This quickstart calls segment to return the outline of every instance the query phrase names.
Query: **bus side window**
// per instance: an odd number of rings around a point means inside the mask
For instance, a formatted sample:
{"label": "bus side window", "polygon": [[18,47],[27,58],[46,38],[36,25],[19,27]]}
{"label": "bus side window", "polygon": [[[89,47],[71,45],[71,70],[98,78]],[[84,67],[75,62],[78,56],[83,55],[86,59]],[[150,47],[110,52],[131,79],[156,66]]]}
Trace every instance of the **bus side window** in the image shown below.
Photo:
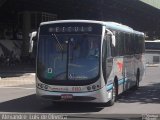
{"label": "bus side window", "polygon": [[112,65],[110,63],[112,62],[111,57],[111,45],[110,47],[111,43],[111,35],[108,35],[106,34],[103,41],[102,50],[102,64],[103,74],[105,82],[106,84],[107,82],[107,80],[110,74],[111,70],[112,70],[110,65]]}
{"label": "bus side window", "polygon": [[131,42],[130,38],[130,34],[126,33],[125,36],[125,53],[126,55],[130,55],[131,54],[131,50],[130,47],[131,47],[130,40]]}
{"label": "bus side window", "polygon": [[139,39],[137,34],[135,37],[135,53],[138,54],[140,50],[139,49]]}
{"label": "bus side window", "polygon": [[142,51],[144,54],[145,50],[145,39],[142,35],[141,39],[142,37]]}
{"label": "bus side window", "polygon": [[112,56],[111,53],[111,35],[105,35],[103,42],[102,50],[103,48],[102,56],[104,59],[109,58]]}
{"label": "bus side window", "polygon": [[107,43],[107,57],[111,57],[111,43],[112,45],[111,40],[111,35],[107,35],[106,37]]}
{"label": "bus side window", "polygon": [[135,46],[134,45],[134,34],[130,34],[130,53],[133,55],[135,51],[134,50]]}
{"label": "bus side window", "polygon": [[125,37],[124,39],[124,33],[122,32],[117,32],[116,35],[116,44],[117,42],[116,47],[117,55],[119,56],[123,56],[124,54],[124,41]]}

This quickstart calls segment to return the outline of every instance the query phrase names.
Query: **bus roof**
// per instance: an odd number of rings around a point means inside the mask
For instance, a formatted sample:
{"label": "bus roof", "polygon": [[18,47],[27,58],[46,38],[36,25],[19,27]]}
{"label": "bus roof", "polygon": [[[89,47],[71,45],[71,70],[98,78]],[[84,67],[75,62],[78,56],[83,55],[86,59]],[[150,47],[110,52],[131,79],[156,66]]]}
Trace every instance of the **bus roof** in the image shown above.
{"label": "bus roof", "polygon": [[106,28],[114,30],[118,30],[119,31],[133,33],[143,35],[145,34],[142,32],[136,31],[132,29],[132,28],[122,24],[114,22],[107,21],[103,21],[89,20],[57,20],[55,21],[42,22],[40,25],[41,26],[49,24],[64,23],[78,23],[76,22],[83,23],[91,23],[100,24],[104,26],[106,26]]}
{"label": "bus roof", "polygon": [[132,29],[134,28],[129,27],[129,26],[118,23],[114,22],[104,22],[106,23],[106,27],[109,29],[118,30],[124,32],[125,32],[133,33],[143,35],[145,34],[142,32],[136,31]]}
{"label": "bus roof", "polygon": [[43,22],[39,25],[53,24],[60,23],[78,23],[76,22],[83,23],[94,23],[98,24],[105,25],[105,22],[101,21],[89,20],[58,20],[54,21]]}

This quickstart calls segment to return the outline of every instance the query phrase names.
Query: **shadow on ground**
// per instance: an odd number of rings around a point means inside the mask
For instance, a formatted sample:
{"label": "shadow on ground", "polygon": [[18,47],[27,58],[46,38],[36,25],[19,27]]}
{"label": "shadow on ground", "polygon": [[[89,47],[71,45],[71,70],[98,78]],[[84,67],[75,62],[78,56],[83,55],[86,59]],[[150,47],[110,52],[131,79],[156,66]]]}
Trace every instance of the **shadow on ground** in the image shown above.
{"label": "shadow on ground", "polygon": [[36,95],[34,94],[32,95],[31,95],[24,97],[12,100],[6,102],[0,103],[0,112],[32,112],[49,113],[70,113],[93,112],[97,112],[101,110],[102,109],[99,105],[87,103],[70,103],[54,104],[50,101],[44,101],[37,99]]}
{"label": "shadow on ground", "polygon": [[146,104],[150,103],[159,104],[160,102],[160,83],[152,83],[146,86],[140,86],[140,88],[139,89],[135,91],[132,89],[122,94],[117,102],[124,103],[133,103],[138,102],[142,104]]}

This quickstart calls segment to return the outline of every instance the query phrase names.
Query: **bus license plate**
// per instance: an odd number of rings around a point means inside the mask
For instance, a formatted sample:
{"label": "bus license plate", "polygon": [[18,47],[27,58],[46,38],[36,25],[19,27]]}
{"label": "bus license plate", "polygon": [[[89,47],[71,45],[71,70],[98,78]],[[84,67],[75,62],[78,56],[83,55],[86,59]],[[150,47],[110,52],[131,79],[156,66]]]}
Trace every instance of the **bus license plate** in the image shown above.
{"label": "bus license plate", "polygon": [[71,94],[63,94],[62,96],[61,94],[61,99],[66,100],[73,99],[73,95]]}

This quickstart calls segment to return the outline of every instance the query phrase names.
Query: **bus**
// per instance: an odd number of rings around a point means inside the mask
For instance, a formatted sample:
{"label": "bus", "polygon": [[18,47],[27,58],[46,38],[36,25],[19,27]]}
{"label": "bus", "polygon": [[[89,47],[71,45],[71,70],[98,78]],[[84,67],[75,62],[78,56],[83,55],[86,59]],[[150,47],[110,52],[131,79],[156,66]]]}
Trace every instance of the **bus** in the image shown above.
{"label": "bus", "polygon": [[119,95],[128,89],[132,87],[137,88],[139,87],[139,83],[142,79],[144,72],[144,53],[145,49],[144,44],[144,33],[136,31],[129,27],[118,23],[113,22],[109,22],[89,20],[58,20],[56,21],[44,22],[40,24],[38,32],[37,50],[36,67],[36,94],[41,98],[51,100],[56,103],[59,102],[79,102],[102,103],[106,103],[110,106],[114,104]]}
{"label": "bus", "polygon": [[160,40],[154,40],[150,41],[152,40],[148,40],[146,41],[145,42],[145,47],[146,51],[145,49],[146,53],[145,57],[146,55],[146,61],[147,65],[154,64],[160,64]]}

